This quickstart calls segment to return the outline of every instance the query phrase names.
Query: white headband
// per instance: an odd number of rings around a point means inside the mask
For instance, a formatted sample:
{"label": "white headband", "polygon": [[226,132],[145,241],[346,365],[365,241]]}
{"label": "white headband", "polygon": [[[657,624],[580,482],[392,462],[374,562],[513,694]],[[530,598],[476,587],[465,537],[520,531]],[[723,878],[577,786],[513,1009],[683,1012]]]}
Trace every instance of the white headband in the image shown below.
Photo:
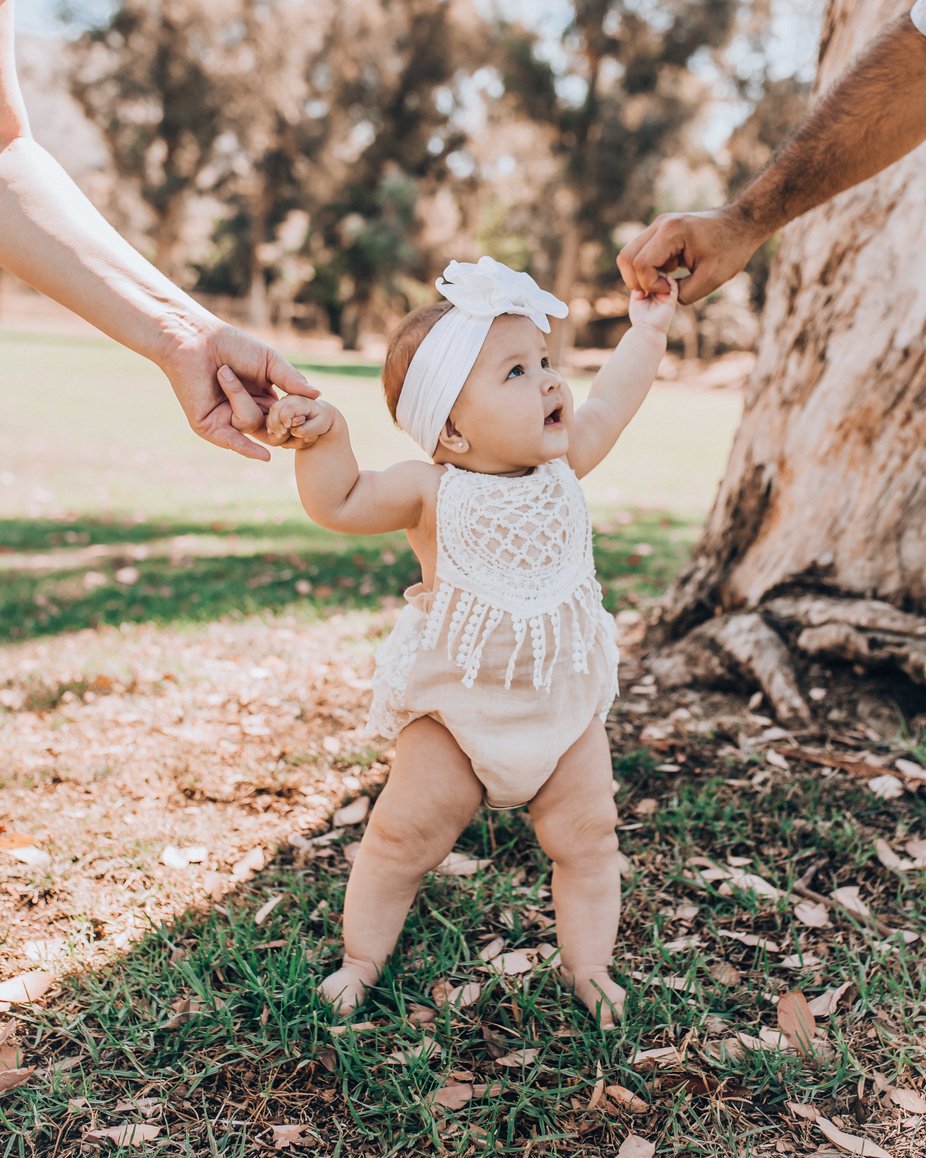
{"label": "white headband", "polygon": [[527,316],[544,333],[551,331],[547,315],[562,319],[569,313],[566,304],[539,287],[529,274],[515,271],[485,255],[476,264],[451,261],[435,284],[439,292],[454,305],[431,329],[418,348],[406,373],[396,411],[397,423],[430,455],[436,450],[440,434],[481,350],[494,319],[503,314]]}

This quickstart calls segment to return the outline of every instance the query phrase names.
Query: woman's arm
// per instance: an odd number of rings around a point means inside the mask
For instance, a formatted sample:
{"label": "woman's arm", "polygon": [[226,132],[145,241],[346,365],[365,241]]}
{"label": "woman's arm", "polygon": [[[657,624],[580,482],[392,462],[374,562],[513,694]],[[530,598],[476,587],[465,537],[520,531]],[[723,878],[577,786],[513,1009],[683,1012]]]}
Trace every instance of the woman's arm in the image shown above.
{"label": "woman's arm", "polygon": [[124,345],[154,361],[168,377],[193,429],[205,439],[253,458],[269,459],[269,453],[232,427],[229,405],[215,382],[218,368],[228,363],[253,396],[268,396],[273,384],[293,394],[314,395],[305,378],[273,349],[216,318],[146,261],[102,217],[53,158],[32,139],[16,75],[13,47],[13,1],[0,1],[0,266],[81,316]]}
{"label": "woman's arm", "polygon": [[18,137],[26,135],[30,133],[27,115],[18,81],[15,63],[14,46],[14,17],[13,0],[0,0],[0,151]]}

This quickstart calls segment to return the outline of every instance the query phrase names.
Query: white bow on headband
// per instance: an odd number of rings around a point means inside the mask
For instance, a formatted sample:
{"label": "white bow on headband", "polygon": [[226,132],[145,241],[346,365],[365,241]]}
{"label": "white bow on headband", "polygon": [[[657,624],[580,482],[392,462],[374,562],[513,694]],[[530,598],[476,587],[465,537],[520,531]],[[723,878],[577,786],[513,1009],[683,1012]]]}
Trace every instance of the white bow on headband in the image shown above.
{"label": "white bow on headband", "polygon": [[441,431],[486,339],[493,320],[504,313],[526,316],[544,333],[551,331],[547,315],[563,319],[569,313],[566,304],[538,286],[530,275],[513,270],[485,255],[476,264],[451,261],[435,284],[438,291],[454,305],[430,330],[415,353],[405,377],[396,412],[397,422],[430,455],[436,450]]}

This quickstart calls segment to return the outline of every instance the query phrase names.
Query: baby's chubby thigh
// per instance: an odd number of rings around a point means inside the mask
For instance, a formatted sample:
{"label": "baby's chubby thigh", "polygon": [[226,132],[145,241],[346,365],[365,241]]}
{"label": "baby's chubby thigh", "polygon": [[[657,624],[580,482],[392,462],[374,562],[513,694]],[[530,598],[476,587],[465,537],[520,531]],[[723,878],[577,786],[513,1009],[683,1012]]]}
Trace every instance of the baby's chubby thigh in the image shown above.
{"label": "baby's chubby thigh", "polygon": [[422,716],[408,724],[397,737],[395,759],[385,786],[373,810],[364,839],[365,853],[374,854],[380,865],[392,862],[409,876],[419,876],[433,868],[444,859],[481,803],[482,790],[467,756],[447,730],[437,720]]}

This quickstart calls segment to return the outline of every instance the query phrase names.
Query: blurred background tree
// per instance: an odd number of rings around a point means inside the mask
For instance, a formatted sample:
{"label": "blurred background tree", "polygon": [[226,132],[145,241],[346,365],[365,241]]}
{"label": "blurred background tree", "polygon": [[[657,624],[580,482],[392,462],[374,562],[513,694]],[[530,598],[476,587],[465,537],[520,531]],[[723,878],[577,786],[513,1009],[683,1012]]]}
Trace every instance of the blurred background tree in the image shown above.
{"label": "blurred background tree", "polygon": [[[181,0],[96,2],[70,5],[70,90],[104,135],[113,174],[111,215],[172,275],[253,325],[282,324],[338,335],[348,349],[384,332],[400,313],[428,297],[431,282],[450,256],[475,257],[483,251],[528,268],[574,307],[558,342],[612,345],[626,323],[626,300],[613,261],[626,236],[660,211],[714,205],[764,163],[805,107],[807,81],[773,66],[770,29],[794,0],[669,0],[657,6],[636,0],[494,0]],[[676,336],[690,354],[753,344],[771,245],[742,280],[680,320]]]}

